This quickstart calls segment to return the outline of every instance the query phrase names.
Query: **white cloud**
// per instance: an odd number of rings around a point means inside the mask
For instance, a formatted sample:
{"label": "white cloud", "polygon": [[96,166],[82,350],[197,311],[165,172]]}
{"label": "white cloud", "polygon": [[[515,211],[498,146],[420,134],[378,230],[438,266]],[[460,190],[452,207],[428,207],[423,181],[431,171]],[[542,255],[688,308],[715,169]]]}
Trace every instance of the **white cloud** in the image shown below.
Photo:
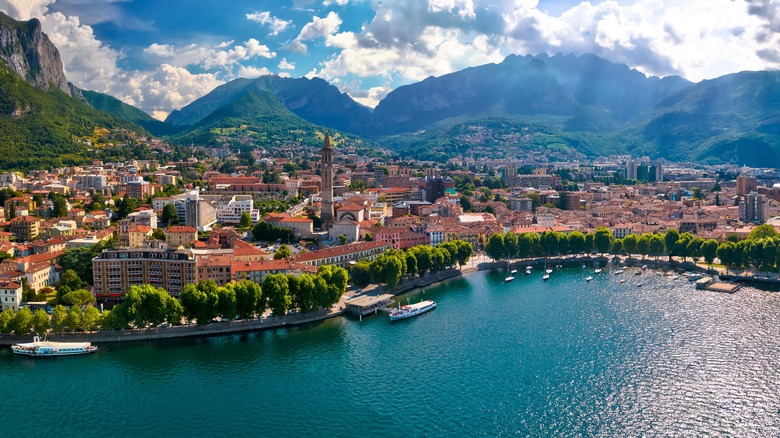
{"label": "white cloud", "polygon": [[287,29],[292,23],[292,21],[286,21],[278,18],[271,15],[270,11],[264,11],[262,12],[258,11],[250,14],[246,14],[246,19],[268,26],[271,30],[270,35],[276,36],[281,32]]}
{"label": "white cloud", "polygon": [[332,11],[325,17],[313,17],[312,21],[304,25],[296,39],[291,42],[287,47],[288,49],[298,53],[306,53],[308,49],[304,41],[320,38],[326,38],[337,32],[343,21],[336,12]]}
{"label": "white cloud", "polygon": [[277,55],[265,45],[260,44],[258,40],[251,38],[242,45],[236,45],[228,49],[224,42],[212,47],[206,47],[196,44],[192,44],[185,46],[176,46],[165,44],[152,44],[143,50],[143,54],[147,60],[153,63],[165,62],[172,65],[181,66],[197,65],[206,69],[222,68],[257,57],[268,58],[273,58]]}
{"label": "white cloud", "polygon": [[237,73],[238,77],[249,78],[258,78],[256,77],[271,75],[272,73],[270,70],[264,67],[261,68],[249,66],[240,66]]}
{"label": "white cloud", "polygon": [[283,58],[280,62],[278,66],[279,69],[286,70],[295,70],[296,66],[292,63],[288,62],[286,58]]}
{"label": "white cloud", "polygon": [[333,5],[343,6],[347,5],[349,0],[324,0],[322,4],[326,7]]}

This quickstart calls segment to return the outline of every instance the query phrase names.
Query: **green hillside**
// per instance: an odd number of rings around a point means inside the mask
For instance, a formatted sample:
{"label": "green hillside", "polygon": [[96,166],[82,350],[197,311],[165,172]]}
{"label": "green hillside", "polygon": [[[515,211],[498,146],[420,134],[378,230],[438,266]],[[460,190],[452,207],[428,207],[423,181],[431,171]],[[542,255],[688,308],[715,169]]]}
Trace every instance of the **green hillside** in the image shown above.
{"label": "green hillside", "polygon": [[160,121],[152,117],[139,109],[109,95],[93,91],[88,91],[82,90],[82,94],[85,100],[94,108],[113,115],[119,118],[139,125],[153,135],[157,136],[172,135],[180,132],[184,129]]}
{"label": "green hillside", "polygon": [[57,88],[50,91],[42,91],[22,79],[5,64],[0,61],[0,140],[0,169],[46,168],[65,165],[80,164],[89,161],[85,144],[74,141],[83,138],[95,136],[95,128],[124,129],[143,132],[138,126],[120,120],[108,114],[96,110],[83,101],[69,96]]}

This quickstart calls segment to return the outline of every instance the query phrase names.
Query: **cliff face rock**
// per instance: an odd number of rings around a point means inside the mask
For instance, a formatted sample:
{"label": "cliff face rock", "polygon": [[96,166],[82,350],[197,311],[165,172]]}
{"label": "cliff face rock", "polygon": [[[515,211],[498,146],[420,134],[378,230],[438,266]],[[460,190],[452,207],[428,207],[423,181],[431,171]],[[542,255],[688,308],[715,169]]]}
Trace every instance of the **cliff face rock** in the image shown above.
{"label": "cliff face rock", "polygon": [[28,21],[17,21],[0,12],[0,58],[15,72],[26,81],[40,89],[48,91],[58,88],[68,95],[73,96],[74,94],[65,77],[62,62],[58,50],[42,30],[41,23],[36,18]]}

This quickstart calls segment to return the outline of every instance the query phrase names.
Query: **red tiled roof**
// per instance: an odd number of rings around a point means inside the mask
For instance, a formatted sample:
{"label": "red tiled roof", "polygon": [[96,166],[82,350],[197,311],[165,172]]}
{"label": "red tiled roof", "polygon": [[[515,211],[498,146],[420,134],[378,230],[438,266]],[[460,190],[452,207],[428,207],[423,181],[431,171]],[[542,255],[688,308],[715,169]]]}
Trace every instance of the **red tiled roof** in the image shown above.
{"label": "red tiled roof", "polygon": [[172,226],[167,229],[167,233],[197,233],[198,230],[196,228],[187,226]]}
{"label": "red tiled roof", "polygon": [[385,242],[374,241],[372,242],[360,242],[310,252],[297,255],[293,257],[293,261],[297,262],[301,262],[317,260],[325,258],[347,255],[363,251],[390,246]]}

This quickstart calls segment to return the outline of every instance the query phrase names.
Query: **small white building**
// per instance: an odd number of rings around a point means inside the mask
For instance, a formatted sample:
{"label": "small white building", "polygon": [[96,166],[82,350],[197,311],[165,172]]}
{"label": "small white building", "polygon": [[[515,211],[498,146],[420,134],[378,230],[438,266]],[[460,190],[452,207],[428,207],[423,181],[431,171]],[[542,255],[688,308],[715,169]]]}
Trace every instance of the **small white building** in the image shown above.
{"label": "small white building", "polygon": [[0,281],[0,310],[11,309],[15,311],[19,310],[22,298],[22,285],[19,281],[4,279]]}
{"label": "small white building", "polygon": [[217,222],[221,224],[239,224],[242,213],[248,213],[254,223],[260,220],[260,215],[259,210],[255,209],[253,200],[251,195],[235,195],[226,203],[221,204],[217,208]]}

